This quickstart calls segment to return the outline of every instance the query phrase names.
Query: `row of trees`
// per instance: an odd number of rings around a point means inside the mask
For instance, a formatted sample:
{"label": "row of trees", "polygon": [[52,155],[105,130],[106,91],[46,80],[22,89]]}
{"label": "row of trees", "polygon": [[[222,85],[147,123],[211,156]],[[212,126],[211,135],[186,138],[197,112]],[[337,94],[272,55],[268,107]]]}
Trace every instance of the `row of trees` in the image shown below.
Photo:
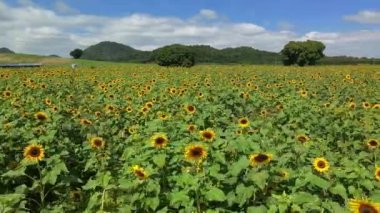
{"label": "row of trees", "polygon": [[[325,50],[325,45],[318,41],[314,41],[308,40],[306,41],[291,41],[287,44],[284,47],[281,51],[282,59],[284,65],[292,65],[296,64],[300,66],[311,65],[315,65],[318,60],[324,57],[323,51]],[[192,49],[187,46],[176,44],[174,45],[166,46],[153,51],[153,55],[156,62],[161,66],[173,66],[190,67],[195,64],[195,54],[199,54],[192,51],[195,49]],[[76,59],[81,57],[84,52],[80,49],[76,49],[70,52],[71,56]],[[248,53],[252,52],[251,50],[247,51]],[[244,52],[242,48],[240,52]]]}

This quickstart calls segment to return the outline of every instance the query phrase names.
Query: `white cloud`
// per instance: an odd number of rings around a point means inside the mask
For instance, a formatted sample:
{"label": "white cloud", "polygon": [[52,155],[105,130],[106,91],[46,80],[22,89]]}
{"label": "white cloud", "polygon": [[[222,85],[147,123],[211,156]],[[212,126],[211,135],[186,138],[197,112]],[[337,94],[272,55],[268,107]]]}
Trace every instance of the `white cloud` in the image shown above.
{"label": "white cloud", "polygon": [[72,8],[68,5],[62,1],[55,1],[54,6],[55,10],[59,13],[64,14],[72,14],[79,13],[79,11],[73,8]]}
{"label": "white cloud", "polygon": [[[143,50],[151,50],[155,48],[174,43],[191,44],[201,44],[210,45],[218,48],[244,46],[251,46],[259,49],[278,52],[289,40],[302,40],[311,39],[323,41],[327,46],[326,53],[331,55],[380,56],[379,48],[380,40],[380,31],[360,31],[347,33],[331,32],[310,32],[303,35],[298,35],[290,30],[270,31],[261,26],[251,23],[232,23],[219,18],[212,20],[206,18],[200,19],[191,18],[187,20],[174,17],[159,17],[146,14],[136,14],[120,17],[95,16],[83,14],[61,15],[60,13],[33,5],[14,7],[8,5],[0,1],[0,47],[5,46],[17,52],[21,52],[41,54],[58,54],[66,57],[73,48],[84,48],[104,40],[119,42]],[[201,11],[193,17],[207,13]],[[212,16],[208,13],[209,17],[219,17],[216,13]]]}
{"label": "white cloud", "polygon": [[208,19],[214,19],[218,18],[218,16],[216,12],[212,10],[206,9],[202,9],[201,11],[200,9],[199,15]]}
{"label": "white cloud", "polygon": [[354,15],[344,16],[343,18],[348,21],[356,22],[366,24],[380,24],[380,11],[364,10],[363,11],[359,11],[358,13]]}

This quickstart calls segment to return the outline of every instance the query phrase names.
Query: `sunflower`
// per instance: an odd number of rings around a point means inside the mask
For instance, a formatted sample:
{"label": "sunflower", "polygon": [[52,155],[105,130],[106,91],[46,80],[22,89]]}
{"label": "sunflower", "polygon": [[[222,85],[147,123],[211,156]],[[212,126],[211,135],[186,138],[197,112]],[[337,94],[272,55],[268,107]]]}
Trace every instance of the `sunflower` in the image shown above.
{"label": "sunflower", "polygon": [[186,160],[190,161],[194,161],[197,162],[201,161],[207,157],[208,153],[206,149],[203,145],[188,145],[185,149],[185,156]]}
{"label": "sunflower", "polygon": [[365,102],[362,103],[362,107],[365,109],[368,109],[372,107],[371,104],[365,101]]}
{"label": "sunflower", "polygon": [[268,163],[273,159],[273,155],[271,154],[263,153],[260,153],[256,154],[251,154],[249,159],[250,159],[251,164],[254,168],[254,166],[258,166],[263,165]]}
{"label": "sunflower", "polygon": [[147,102],[146,104],[145,102],[145,107],[149,108],[150,110],[153,106],[153,102]]}
{"label": "sunflower", "polygon": [[100,117],[101,116],[101,112],[97,111],[94,113],[97,117]]}
{"label": "sunflower", "polygon": [[203,98],[204,96],[205,95],[201,92],[200,92],[197,94],[198,98]]}
{"label": "sunflower", "polygon": [[323,105],[325,108],[328,108],[332,105],[328,102]]}
{"label": "sunflower", "polygon": [[48,118],[47,114],[44,112],[40,112],[42,111],[38,112],[35,114],[35,118],[40,121],[46,121]]}
{"label": "sunflower", "polygon": [[237,130],[235,132],[236,135],[241,135],[243,133],[241,129]]}
{"label": "sunflower", "polygon": [[49,106],[53,103],[52,102],[49,98],[45,98],[44,101],[45,104]]}
{"label": "sunflower", "polygon": [[379,213],[380,211],[380,203],[374,203],[370,202],[367,200],[354,199],[350,199],[348,204],[351,211],[355,213]]}
{"label": "sunflower", "polygon": [[12,95],[11,91],[4,91],[3,93],[3,97],[8,98],[12,96]]}
{"label": "sunflower", "polygon": [[192,124],[190,124],[187,126],[187,130],[190,132],[192,132],[196,130],[196,125]]}
{"label": "sunflower", "polygon": [[243,118],[239,119],[238,123],[240,127],[245,128],[249,126],[250,124],[249,120],[247,119],[249,118]]}
{"label": "sunflower", "polygon": [[380,146],[380,145],[379,141],[378,141],[374,139],[369,139],[367,142],[367,147],[370,149],[374,149]]}
{"label": "sunflower", "polygon": [[131,113],[133,110],[133,108],[129,106],[129,107],[126,108],[126,112]]}
{"label": "sunflower", "polygon": [[278,172],[278,176],[282,178],[280,179],[287,180],[289,177],[289,172],[286,170],[281,170]]}
{"label": "sunflower", "polygon": [[260,115],[264,117],[266,117],[268,113],[266,109],[264,109],[260,111]]}
{"label": "sunflower", "polygon": [[375,177],[379,182],[380,180],[380,167],[376,167],[375,170]]}
{"label": "sunflower", "polygon": [[141,180],[147,179],[148,177],[148,173],[141,167],[137,165],[134,165],[132,168],[132,170],[136,177],[137,177]]}
{"label": "sunflower", "polygon": [[305,98],[307,97],[307,91],[305,90],[301,90],[300,93],[301,96]]}
{"label": "sunflower", "polygon": [[212,141],[215,137],[216,135],[214,131],[210,129],[206,129],[208,130],[204,130],[199,132],[202,140],[204,141],[208,141],[208,142]]}
{"label": "sunflower", "polygon": [[24,158],[30,161],[40,161],[44,158],[45,154],[44,150],[42,146],[37,144],[31,144],[24,148],[24,152],[23,154]]}
{"label": "sunflower", "polygon": [[163,112],[159,113],[159,119],[163,121],[168,120],[169,119],[169,115],[166,113]]}
{"label": "sunflower", "polygon": [[355,109],[356,107],[356,103],[354,102],[350,102],[348,105],[349,108],[351,109]]}
{"label": "sunflower", "polygon": [[372,107],[372,109],[380,109],[380,104],[374,104]]}
{"label": "sunflower", "polygon": [[94,137],[90,139],[90,143],[92,148],[97,149],[99,149],[104,148],[105,144],[105,142],[103,138],[99,137]]}
{"label": "sunflower", "polygon": [[195,106],[191,105],[187,105],[185,108],[186,112],[190,114],[191,114],[195,113],[196,109]]}
{"label": "sunflower", "polygon": [[140,111],[141,112],[144,114],[145,114],[149,112],[150,108],[149,108],[145,106],[141,108]]}
{"label": "sunflower", "polygon": [[91,125],[92,123],[90,120],[86,119],[80,119],[80,124],[85,125]]}
{"label": "sunflower", "polygon": [[308,142],[310,139],[308,136],[304,135],[299,135],[296,137],[297,141],[298,141],[302,143]]}
{"label": "sunflower", "polygon": [[70,199],[74,202],[78,203],[82,201],[83,197],[82,193],[80,192],[82,191],[76,190],[72,191],[70,193]]}
{"label": "sunflower", "polygon": [[165,148],[163,147],[167,146],[168,142],[168,138],[167,138],[166,134],[162,133],[157,133],[153,135],[150,140],[151,140],[151,144],[156,148]]}
{"label": "sunflower", "polygon": [[323,157],[319,157],[314,159],[313,164],[315,170],[321,173],[324,173],[328,171],[330,166],[328,161],[324,158]]}

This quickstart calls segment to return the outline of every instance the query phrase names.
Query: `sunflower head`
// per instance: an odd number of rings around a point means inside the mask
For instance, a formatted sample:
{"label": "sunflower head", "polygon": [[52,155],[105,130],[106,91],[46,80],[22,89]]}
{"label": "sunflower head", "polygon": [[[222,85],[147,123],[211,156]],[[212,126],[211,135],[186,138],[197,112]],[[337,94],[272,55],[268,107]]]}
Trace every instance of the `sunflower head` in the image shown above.
{"label": "sunflower head", "polygon": [[35,118],[40,121],[46,121],[48,119],[48,115],[44,112],[40,112],[42,111],[35,113]]}
{"label": "sunflower head", "polygon": [[188,161],[195,162],[199,162],[206,158],[208,154],[207,150],[206,149],[203,145],[188,145],[185,149],[185,159]]}
{"label": "sunflower head", "polygon": [[366,101],[362,103],[362,107],[365,109],[368,109],[372,107],[370,103]]}
{"label": "sunflower head", "polygon": [[380,144],[378,140],[373,139],[369,139],[367,142],[367,147],[370,149],[375,149],[380,146]]}
{"label": "sunflower head", "polygon": [[85,125],[91,125],[92,123],[90,120],[82,118],[81,120],[80,118],[80,124]]}
{"label": "sunflower head", "polygon": [[153,102],[152,102],[148,101],[150,102],[145,103],[145,107],[149,108],[149,109],[153,108]]}
{"label": "sunflower head", "polygon": [[199,132],[202,140],[205,141],[211,142],[213,139],[214,141],[214,139],[216,135],[214,131],[210,129],[206,129],[208,130],[204,130]]}
{"label": "sunflower head", "polygon": [[258,166],[265,165],[263,164],[268,164],[273,159],[273,155],[271,154],[263,153],[260,153],[256,154],[251,154],[249,158],[250,160],[250,162],[253,167]]}
{"label": "sunflower head", "polygon": [[249,126],[250,124],[250,123],[248,119],[249,118],[240,118],[238,122],[238,125],[243,128],[245,128]]}
{"label": "sunflower head", "polygon": [[303,143],[305,143],[309,141],[310,139],[308,136],[304,135],[298,135],[296,138],[298,142]]}
{"label": "sunflower head", "polygon": [[380,104],[374,104],[372,107],[372,109],[380,109]]}
{"label": "sunflower head", "polygon": [[374,203],[367,201],[369,200],[354,199],[350,199],[348,204],[351,211],[355,213],[379,213],[380,211],[380,203]]}
{"label": "sunflower head", "polygon": [[45,104],[49,106],[53,103],[52,102],[49,98],[45,98],[44,101]]}
{"label": "sunflower head", "polygon": [[11,91],[7,91],[9,90],[3,92],[3,96],[4,98],[8,98],[12,96],[12,95]]}
{"label": "sunflower head", "polygon": [[153,147],[154,145],[154,147],[159,149],[162,148],[166,147],[168,143],[168,139],[166,135],[167,134],[161,133],[158,133],[154,134],[151,138],[151,143]]}
{"label": "sunflower head", "polygon": [[281,170],[278,172],[278,176],[282,179],[285,180],[289,179],[289,172],[286,170]]}
{"label": "sunflower head", "polygon": [[126,108],[126,112],[129,113],[133,112],[133,108],[129,106]]}
{"label": "sunflower head", "polygon": [[99,137],[94,137],[90,139],[90,144],[92,148],[96,149],[100,149],[104,148],[105,144],[105,142],[103,138]]}
{"label": "sunflower head", "polygon": [[376,167],[375,170],[375,177],[379,182],[380,180],[380,167]]}
{"label": "sunflower head", "polygon": [[351,102],[348,104],[348,108],[353,109],[357,108],[356,107],[356,103],[355,102]]}
{"label": "sunflower head", "polygon": [[192,124],[190,124],[187,126],[187,130],[190,132],[194,132],[196,129],[196,125]]}
{"label": "sunflower head", "polygon": [[24,158],[28,160],[29,161],[40,161],[44,158],[45,154],[44,150],[42,146],[37,144],[31,144],[24,148],[24,152],[23,154]]}
{"label": "sunflower head", "polygon": [[70,191],[70,198],[72,201],[73,202],[78,203],[82,201],[83,197],[82,193],[80,192],[82,191],[76,190],[72,191]]}
{"label": "sunflower head", "polygon": [[132,170],[135,176],[141,180],[147,179],[148,177],[148,173],[141,167],[137,165],[134,165],[132,168]]}
{"label": "sunflower head", "polygon": [[195,113],[196,109],[195,106],[191,105],[187,105],[185,108],[185,111],[190,114],[191,114]]}
{"label": "sunflower head", "polygon": [[330,166],[328,161],[325,158],[321,157],[317,157],[319,158],[315,158],[313,162],[314,169],[318,172],[322,173],[326,173],[328,171]]}

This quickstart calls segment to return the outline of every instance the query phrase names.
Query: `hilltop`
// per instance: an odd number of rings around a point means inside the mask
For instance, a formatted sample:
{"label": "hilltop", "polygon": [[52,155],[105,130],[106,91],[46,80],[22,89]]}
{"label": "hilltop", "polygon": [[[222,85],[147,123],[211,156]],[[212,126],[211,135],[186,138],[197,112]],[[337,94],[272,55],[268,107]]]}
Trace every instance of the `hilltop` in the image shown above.
{"label": "hilltop", "polygon": [[0,48],[0,53],[12,54],[16,53],[11,50],[5,47],[1,47],[3,48]]}

